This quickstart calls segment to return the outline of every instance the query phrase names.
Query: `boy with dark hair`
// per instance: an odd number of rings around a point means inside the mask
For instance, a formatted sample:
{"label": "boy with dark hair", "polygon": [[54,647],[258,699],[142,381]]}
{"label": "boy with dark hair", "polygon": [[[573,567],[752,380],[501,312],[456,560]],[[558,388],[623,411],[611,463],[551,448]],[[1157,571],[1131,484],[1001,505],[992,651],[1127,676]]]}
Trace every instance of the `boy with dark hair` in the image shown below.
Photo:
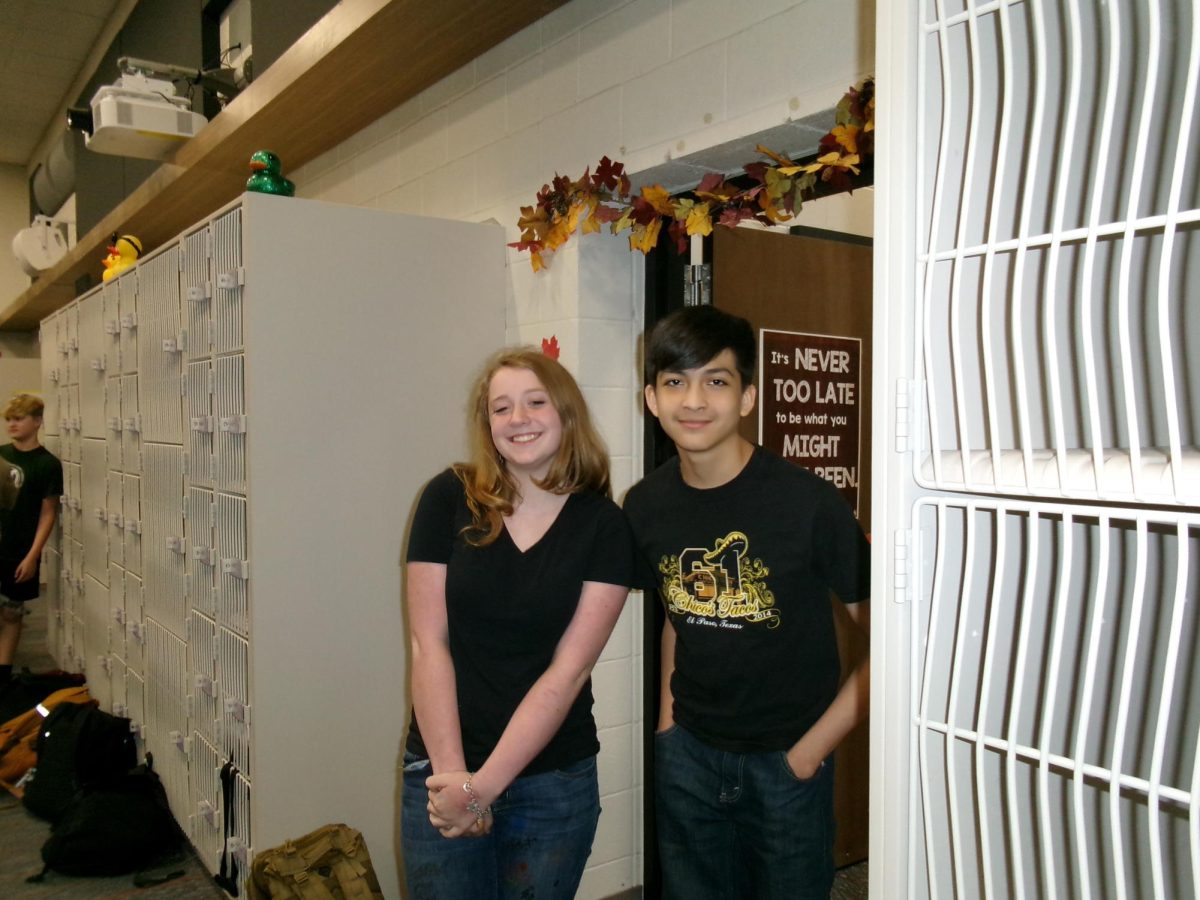
{"label": "boy with dark hair", "polygon": [[[39,595],[40,554],[53,529],[63,488],[63,472],[61,462],[38,442],[38,432],[42,424],[44,403],[32,394],[16,394],[5,407],[4,416],[12,443],[0,446],[0,456],[6,464],[6,493],[12,502],[0,504],[0,684],[9,681],[26,611],[25,603]],[[14,485],[16,489],[15,499],[11,496]]]}
{"label": "boy with dark hair", "polygon": [[659,590],[668,612],[662,640],[661,707],[655,741],[655,792],[664,897],[764,900],[828,897],[833,879],[833,750],[867,712],[870,664],[865,659],[839,688],[840,667],[829,591],[836,593],[860,628],[869,630],[869,555],[867,542],[848,505],[831,484],[740,437],[737,424],[754,409],[756,338],[749,322],[711,307],[690,307],[665,317],[647,337],[645,399],[679,453],[630,490],[624,505],[648,569],[646,584]]}

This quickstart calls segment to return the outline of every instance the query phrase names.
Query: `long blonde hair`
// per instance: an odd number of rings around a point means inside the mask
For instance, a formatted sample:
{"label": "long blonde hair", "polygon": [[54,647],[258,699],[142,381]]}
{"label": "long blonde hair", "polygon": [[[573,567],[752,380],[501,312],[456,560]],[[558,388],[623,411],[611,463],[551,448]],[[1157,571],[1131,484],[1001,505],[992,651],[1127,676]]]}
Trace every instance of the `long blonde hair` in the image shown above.
{"label": "long blonde hair", "polygon": [[487,360],[470,393],[468,429],[470,445],[470,461],[452,466],[464,487],[473,522],[468,528],[467,541],[476,546],[488,546],[498,537],[503,526],[503,516],[512,514],[518,491],[516,484],[494,444],[490,427],[489,390],[492,378],[500,368],[524,369],[533,373],[545,388],[562,424],[562,437],[559,449],[544,479],[534,483],[555,495],[591,491],[611,496],[608,451],[593,424],[583,395],[571,374],[559,363],[532,347],[504,348]]}

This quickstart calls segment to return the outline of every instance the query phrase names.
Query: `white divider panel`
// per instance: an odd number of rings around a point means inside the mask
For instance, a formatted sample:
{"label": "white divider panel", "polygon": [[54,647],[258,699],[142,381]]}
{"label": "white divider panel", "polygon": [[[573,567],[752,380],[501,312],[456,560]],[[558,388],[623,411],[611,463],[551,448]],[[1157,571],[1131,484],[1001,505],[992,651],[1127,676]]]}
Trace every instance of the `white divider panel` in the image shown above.
{"label": "white divider panel", "polygon": [[102,326],[107,377],[118,377],[122,372],[120,352],[121,348],[120,305],[120,286],[111,281],[101,286],[103,321]]}
{"label": "white divider panel", "polygon": [[105,441],[93,438],[83,438],[80,473],[82,539],[84,546],[84,572],[102,583],[107,582],[108,549],[108,533],[107,489],[108,481]]}
{"label": "white divider panel", "polygon": [[186,504],[187,557],[185,563],[187,568],[188,596],[191,607],[210,617],[216,617],[216,586],[214,574],[218,562],[217,558],[213,526],[213,493],[205,488],[189,487],[187,491]]}
{"label": "white divider panel", "polygon": [[212,306],[212,344],[214,353],[223,353],[243,349],[243,329],[242,306],[243,299],[242,210],[236,207],[211,222],[213,295]]}
{"label": "white divider panel", "polygon": [[75,613],[75,601],[73,589],[74,585],[74,563],[73,558],[79,545],[65,536],[61,543],[62,553],[62,562],[60,570],[60,589],[62,596],[64,609],[71,613]]}
{"label": "white divider panel", "polygon": [[83,598],[83,622],[82,649],[77,646],[85,660],[83,669],[91,695],[99,701],[101,708],[111,709],[109,634],[109,624],[107,588],[89,575],[84,577]]}
{"label": "white divider panel", "polygon": [[182,444],[182,360],[185,337],[182,333],[179,291],[179,249],[173,244],[139,266],[138,324],[139,328],[139,388],[141,395],[142,435],[143,441]]}
{"label": "white divider panel", "polygon": [[80,420],[80,401],[78,384],[69,385],[66,391],[66,398],[67,414],[63,424],[63,461],[80,462],[81,425]]}
{"label": "white divider panel", "polygon": [[138,388],[138,375],[125,375],[121,379],[122,452],[122,470],[128,473],[137,474],[141,473],[141,421]]}
{"label": "white divider panel", "polygon": [[212,303],[214,287],[210,263],[210,234],[206,225],[181,238],[181,297],[188,338],[185,357],[189,361],[211,356],[211,333]]}
{"label": "white divider panel", "polygon": [[59,385],[61,377],[58,332],[58,325],[61,315],[57,313],[42,322],[39,328],[39,337],[42,395],[45,406],[42,432],[43,436],[58,435],[60,430]]}
{"label": "white divider panel", "polygon": [[125,475],[123,481],[122,527],[124,532],[123,547],[124,568],[140,577],[142,572],[142,536],[144,528],[142,520],[141,501],[141,477],[136,475]]}
{"label": "white divider panel", "polygon": [[[1200,502],[1200,361],[1186,351],[1187,335],[1200,334],[1200,268],[1192,262],[1200,251],[1200,146],[1195,127],[1200,50],[1200,11],[1194,3],[969,3],[964,13],[931,3],[925,10],[918,158],[924,185],[917,356],[929,446],[915,456],[917,483],[934,488],[1187,505]],[[1030,154],[1028,141],[1049,129],[1069,139],[1054,152]]]}
{"label": "white divider panel", "polygon": [[212,487],[213,450],[214,434],[217,424],[213,414],[212,393],[212,364],[208,359],[188,363],[186,389],[186,425],[188,432],[188,479],[190,484],[205,487]]}
{"label": "white divider panel", "polygon": [[215,545],[215,564],[217,621],[223,626],[243,636],[249,636],[248,598],[249,562],[247,548],[246,525],[246,512],[247,502],[245,498],[218,492],[214,497],[213,518]]}
{"label": "white divider panel", "polygon": [[135,374],[139,363],[138,356],[138,269],[131,269],[115,280],[119,295],[119,335],[121,370],[123,374]]}
{"label": "white divider panel", "polygon": [[121,660],[122,666],[128,663],[126,647],[128,618],[125,605],[125,570],[115,563],[110,562],[108,580],[108,619],[110,652]]}
{"label": "white divider panel", "polygon": [[201,734],[214,745],[218,743],[221,715],[219,704],[217,681],[217,624],[213,619],[193,609],[189,614],[188,646],[190,654],[190,666],[193,678],[189,690],[191,697],[191,722],[193,730]]}
{"label": "white divider panel", "polygon": [[154,755],[155,767],[161,777],[173,813],[179,822],[186,822],[189,813],[190,797],[187,766],[187,741],[189,730],[186,703],[189,679],[186,643],[150,617],[147,622],[146,667],[145,683],[146,697],[146,749]]}
{"label": "white divider panel", "polygon": [[81,434],[87,438],[104,438],[104,390],[107,373],[105,356],[106,336],[104,332],[104,298],[97,288],[78,300],[78,313],[80,372],[80,404]]}
{"label": "white divider panel", "polygon": [[126,701],[127,707],[126,716],[131,720],[130,727],[138,742],[139,759],[145,750],[146,713],[144,677],[138,672],[131,668],[126,668]]}
{"label": "white divider panel", "polygon": [[182,450],[181,446],[144,442],[143,447],[142,506],[143,534],[141,563],[147,616],[168,628],[178,637],[184,634],[187,608],[183,508]]}
{"label": "white divider panel", "polygon": [[191,793],[191,810],[188,820],[189,836],[207,870],[212,874],[217,871],[223,838],[222,795],[219,774],[222,763],[216,748],[198,732],[193,731],[189,752],[189,766]]}
{"label": "white divider panel", "polygon": [[125,542],[124,519],[124,489],[125,477],[119,472],[110,469],[107,474],[107,531],[108,559],[110,564],[124,565],[124,548]]}
{"label": "white divider panel", "polygon": [[108,468],[113,471],[122,471],[123,424],[121,412],[122,377],[110,377],[105,379],[104,398],[104,436],[106,441]]}
{"label": "white divider panel", "polygon": [[919,670],[911,697],[918,796],[911,809],[909,897],[1196,897],[1200,857],[1200,744],[1200,679],[1193,649],[1200,643],[1200,515],[1111,507],[1095,508],[961,498],[932,498],[914,507],[915,559],[912,653]]}
{"label": "white divider panel", "polygon": [[218,626],[217,677],[221,716],[221,749],[227,758],[248,778],[253,774],[250,769],[249,645],[247,640],[222,626]]}
{"label": "white divider panel", "polygon": [[81,511],[83,503],[80,464],[74,461],[69,462],[63,459],[64,493],[60,505],[60,513],[62,521],[64,535],[76,541],[82,541]]}
{"label": "white divider panel", "polygon": [[212,399],[215,422],[213,467],[214,471],[214,486],[224,492],[246,494],[246,446],[248,425],[246,415],[244,379],[244,357],[240,354],[215,358],[213,362],[213,392]]}
{"label": "white divider panel", "polygon": [[146,616],[142,581],[138,576],[126,571],[124,580],[125,590],[126,634],[126,653],[125,660],[129,669],[141,675],[146,672],[146,651],[147,631]]}
{"label": "white divider panel", "polygon": [[128,718],[127,686],[126,667],[124,662],[115,653],[111,660],[110,669],[110,681],[111,707],[107,710],[116,716]]}
{"label": "white divider panel", "polygon": [[65,344],[68,377],[66,382],[70,385],[79,385],[80,374],[79,337],[78,318],[78,300],[64,308],[65,333],[63,337]]}

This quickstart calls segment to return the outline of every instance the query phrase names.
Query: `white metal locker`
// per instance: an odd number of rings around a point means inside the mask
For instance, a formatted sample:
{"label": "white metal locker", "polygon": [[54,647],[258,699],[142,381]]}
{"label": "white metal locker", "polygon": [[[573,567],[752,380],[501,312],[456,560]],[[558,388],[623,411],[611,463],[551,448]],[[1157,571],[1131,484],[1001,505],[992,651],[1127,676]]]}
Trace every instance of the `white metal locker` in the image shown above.
{"label": "white metal locker", "polygon": [[175,445],[156,444],[147,442],[143,444],[142,509],[143,534],[141,558],[146,614],[168,628],[178,637],[184,634],[187,607],[186,596],[185,546],[183,512],[183,480],[182,447]]}
{"label": "white metal locker", "polygon": [[128,661],[126,648],[128,620],[125,605],[125,570],[115,563],[110,563],[108,580],[109,626],[109,640],[110,652],[121,661],[122,670]]}
{"label": "white metal locker", "polygon": [[213,362],[212,403],[215,426],[213,441],[213,460],[214,486],[223,491],[242,494],[246,493],[246,460],[248,432],[245,399],[245,360],[242,354],[217,357]]}
{"label": "white metal locker", "polygon": [[109,377],[105,380],[104,397],[104,435],[107,447],[106,451],[108,468],[116,472],[122,471],[123,425],[121,410],[122,382],[121,377]]}
{"label": "white metal locker", "polygon": [[122,470],[127,473],[141,474],[141,420],[138,390],[138,375],[125,375],[120,379],[121,384],[122,450],[121,454]]}
{"label": "white metal locker", "polygon": [[147,630],[146,617],[143,600],[142,582],[138,576],[126,571],[124,578],[124,597],[126,621],[125,660],[127,667],[141,676],[146,672],[146,650]]}
{"label": "white metal locker", "polygon": [[60,540],[53,536],[47,543],[42,556],[40,575],[42,582],[39,595],[45,599],[47,628],[46,647],[52,657],[58,660],[61,637],[61,627],[63,612],[63,604],[61,592],[62,560],[60,552],[56,549]]}
{"label": "white metal locker", "polygon": [[61,378],[58,330],[61,313],[56,313],[41,322],[39,332],[42,395],[45,406],[44,411],[42,432],[44,436],[58,435],[60,430],[59,383]]}
{"label": "white metal locker", "polygon": [[143,528],[141,508],[141,477],[136,475],[125,475],[123,481],[122,527],[124,534],[122,551],[124,560],[123,565],[126,570],[140,577],[142,573],[142,540]]}
{"label": "white metal locker", "polygon": [[213,284],[210,262],[210,233],[207,225],[181,237],[181,297],[183,304],[183,315],[188,339],[184,359],[191,361],[211,355],[211,331]]}
{"label": "white metal locker", "polygon": [[80,378],[79,337],[78,320],[78,300],[64,308],[63,312],[65,329],[61,334],[61,338],[65,352],[67,372],[67,385],[78,386]]}
{"label": "white metal locker", "polygon": [[186,424],[188,432],[188,454],[187,475],[190,485],[202,487],[212,487],[213,449],[216,422],[213,414],[212,395],[212,363],[208,360],[201,360],[187,364],[186,413]]}
{"label": "white metal locker", "polygon": [[219,625],[217,633],[216,675],[220,701],[220,751],[248,778],[252,778],[250,750],[250,717],[249,646],[245,638]]}
{"label": "white metal locker", "polygon": [[139,406],[142,422],[141,434],[144,442],[182,444],[182,357],[185,338],[181,330],[179,288],[179,247],[170,244],[139,265],[138,324],[139,336],[138,385],[141,397]]}
{"label": "white metal locker", "polygon": [[189,614],[188,646],[190,655],[190,666],[193,679],[189,690],[191,698],[191,723],[194,732],[198,732],[213,746],[219,743],[221,713],[219,707],[217,680],[217,624],[213,619],[193,609]]}
{"label": "white metal locker", "polygon": [[[881,166],[876,171],[876,394],[896,401],[875,432],[875,601],[872,743],[872,896],[947,897],[1195,897],[1200,886],[1200,673],[1190,651],[1199,638],[1195,604],[1200,588],[1200,365],[1186,347],[1200,311],[1200,151],[1193,122],[1200,65],[1200,5],[1183,2],[962,4],[914,1],[877,5]],[[1059,135],[1045,154],[1037,135]]]}
{"label": "white metal locker", "polygon": [[103,322],[102,324],[106,373],[109,378],[119,377],[122,372],[121,358],[120,287],[116,282],[110,281],[99,287],[102,297]]}
{"label": "white metal locker", "polygon": [[109,604],[106,587],[89,575],[83,580],[83,633],[76,635],[76,649],[85,661],[82,671],[86,675],[89,692],[99,703],[102,709],[111,709],[110,663],[109,656]]}
{"label": "white metal locker", "polygon": [[108,512],[107,507],[108,473],[106,459],[106,443],[102,440],[85,437],[82,441],[81,463],[79,470],[82,509],[81,514],[82,542],[84,546],[84,572],[102,583],[106,583],[108,566]]}
{"label": "white metal locker", "polygon": [[119,336],[121,371],[124,375],[136,373],[138,365],[138,312],[137,307],[138,285],[138,272],[135,268],[127,270],[110,284],[116,283],[119,296],[119,322],[120,332]]}
{"label": "white metal locker", "polygon": [[131,720],[130,727],[138,742],[139,759],[144,751],[144,743],[146,731],[145,718],[145,702],[144,679],[140,673],[131,668],[127,668],[125,689],[127,709],[126,716]]}
{"label": "white metal locker", "polygon": [[225,353],[243,349],[243,288],[244,274],[242,258],[242,208],[233,208],[211,222],[213,299],[212,304],[212,345],[214,353]]}
{"label": "white metal locker", "polygon": [[104,438],[104,388],[107,374],[105,352],[107,337],[104,332],[104,297],[97,288],[78,300],[78,322],[80,369],[80,431],[84,438]]}
{"label": "white metal locker", "polygon": [[221,625],[244,637],[249,636],[248,597],[248,586],[250,575],[250,562],[247,551],[246,522],[247,502],[245,498],[216,492],[212,508],[212,515],[215,550],[216,606],[216,618]]}
{"label": "white metal locker", "polygon": [[187,760],[187,740],[189,733],[186,705],[188,693],[187,644],[152,618],[146,622],[146,671],[145,680],[146,750],[154,755],[156,770],[161,778],[173,813],[178,821],[186,824],[190,802]]}
{"label": "white metal locker", "polygon": [[213,493],[205,488],[189,487],[187,491],[185,528],[187,533],[187,553],[185,564],[187,568],[188,596],[191,607],[210,617],[216,618],[216,585],[214,573],[218,563],[213,530]]}
{"label": "white metal locker", "polygon": [[223,841],[222,796],[219,775],[222,763],[215,747],[199,733],[194,731],[189,749],[189,769],[191,793],[191,808],[188,820],[189,836],[199,855],[210,871],[216,871]]}
{"label": "white metal locker", "polygon": [[107,474],[107,537],[108,559],[110,565],[124,566],[124,549],[125,541],[124,518],[124,485],[125,477],[119,472],[110,469]]}
{"label": "white metal locker", "polygon": [[125,663],[114,653],[110,666],[110,687],[112,702],[110,711],[114,716],[128,718],[127,683],[127,673]]}

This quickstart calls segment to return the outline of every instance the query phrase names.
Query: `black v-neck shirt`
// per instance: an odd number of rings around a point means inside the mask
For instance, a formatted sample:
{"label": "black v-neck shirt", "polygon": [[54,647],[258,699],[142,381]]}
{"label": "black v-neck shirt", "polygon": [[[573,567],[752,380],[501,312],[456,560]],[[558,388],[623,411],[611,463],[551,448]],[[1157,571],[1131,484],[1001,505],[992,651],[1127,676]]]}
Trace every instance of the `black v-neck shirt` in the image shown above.
{"label": "black v-neck shirt", "polygon": [[[450,651],[454,665],[464,752],[468,768],[475,771],[487,759],[524,695],[549,666],[558,643],[576,611],[584,581],[630,586],[635,571],[632,535],[622,511],[608,498],[596,493],[572,493],[544,535],[522,553],[505,530],[486,548],[468,545],[462,531],[472,522],[461,481],[448,469],[428,483],[418,504],[407,548],[407,561],[440,563],[447,566],[446,600]],[[521,774],[528,775],[560,768],[598,752],[590,679],[578,695],[558,733]],[[427,757],[414,713],[406,747],[412,752]]]}

